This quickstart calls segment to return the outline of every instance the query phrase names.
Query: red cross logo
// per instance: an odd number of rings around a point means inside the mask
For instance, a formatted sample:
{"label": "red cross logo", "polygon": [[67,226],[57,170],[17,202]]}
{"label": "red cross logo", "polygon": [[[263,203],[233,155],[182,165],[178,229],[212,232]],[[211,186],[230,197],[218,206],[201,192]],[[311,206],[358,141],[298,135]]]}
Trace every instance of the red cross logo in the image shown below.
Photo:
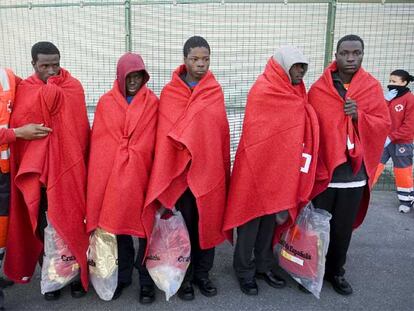
{"label": "red cross logo", "polygon": [[395,106],[395,110],[396,112],[400,112],[403,111],[404,108],[402,104],[399,104]]}

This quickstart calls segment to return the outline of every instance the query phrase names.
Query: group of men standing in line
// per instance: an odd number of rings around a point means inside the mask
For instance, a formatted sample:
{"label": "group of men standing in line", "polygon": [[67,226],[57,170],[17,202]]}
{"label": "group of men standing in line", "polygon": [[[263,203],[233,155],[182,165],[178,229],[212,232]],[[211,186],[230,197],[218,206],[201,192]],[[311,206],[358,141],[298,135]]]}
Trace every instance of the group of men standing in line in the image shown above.
{"label": "group of men standing in line", "polygon": [[[194,284],[204,296],[215,296],[218,290],[208,276],[213,264],[216,246],[226,240],[233,242],[233,230],[238,229],[233,264],[242,292],[248,295],[258,295],[257,278],[262,278],[273,288],[285,287],[285,280],[276,274],[273,249],[283,231],[293,224],[300,209],[311,200],[316,208],[324,209],[332,213],[330,245],[327,256],[325,277],[339,294],[350,295],[353,287],[344,278],[344,267],[353,229],[359,226],[365,217],[375,174],[390,126],[390,116],[380,83],[361,67],[364,54],[364,41],[356,35],[347,35],[338,41],[335,60],[312,86],[307,95],[303,80],[308,68],[308,60],[296,47],[283,46],[268,60],[264,72],[257,78],[248,95],[242,134],[230,180],[230,136],[222,88],[210,70],[210,46],[204,38],[197,36],[189,38],[183,48],[184,63],[173,72],[172,79],[163,89],[159,98],[146,86],[150,76],[140,55],[128,52],[119,59],[113,87],[98,100],[91,134],[88,122],[83,89],[79,82],[60,66],[60,52],[51,42],[38,42],[32,48],[33,75],[21,82],[11,71],[0,72],[2,88],[11,90],[7,108],[0,107],[5,128],[0,131],[1,144],[10,144],[10,169],[0,173],[2,185],[11,186],[10,214],[8,219],[7,254],[3,270],[11,280],[22,283],[29,281],[43,252],[43,231],[49,221],[67,244],[80,266],[80,280],[71,284],[72,297],[82,297],[88,287],[87,252],[90,234],[99,227],[117,236],[119,262],[118,283],[113,299],[117,299],[132,281],[133,265],[139,270],[140,287],[139,301],[145,305],[156,300],[154,283],[145,267],[145,251],[153,226],[156,212],[161,206],[181,211],[188,230],[191,244],[191,263],[178,294],[182,300],[194,300]],[[8,188],[2,188],[1,211],[7,218],[9,207]],[[44,294],[47,300],[59,299],[59,290]],[[132,236],[140,238],[136,261]]]}

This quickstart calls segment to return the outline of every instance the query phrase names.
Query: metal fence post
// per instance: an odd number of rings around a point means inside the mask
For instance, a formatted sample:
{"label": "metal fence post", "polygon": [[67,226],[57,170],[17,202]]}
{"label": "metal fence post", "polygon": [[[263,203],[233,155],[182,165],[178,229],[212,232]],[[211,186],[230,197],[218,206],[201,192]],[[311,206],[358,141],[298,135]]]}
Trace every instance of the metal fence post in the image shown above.
{"label": "metal fence post", "polygon": [[131,27],[131,0],[125,0],[125,48],[127,52],[130,52],[132,50],[132,46]]}
{"label": "metal fence post", "polygon": [[337,0],[331,0],[328,5],[327,25],[326,29],[325,42],[325,49],[324,68],[326,68],[332,60],[332,55],[333,51],[335,23],[336,19],[336,14]]}

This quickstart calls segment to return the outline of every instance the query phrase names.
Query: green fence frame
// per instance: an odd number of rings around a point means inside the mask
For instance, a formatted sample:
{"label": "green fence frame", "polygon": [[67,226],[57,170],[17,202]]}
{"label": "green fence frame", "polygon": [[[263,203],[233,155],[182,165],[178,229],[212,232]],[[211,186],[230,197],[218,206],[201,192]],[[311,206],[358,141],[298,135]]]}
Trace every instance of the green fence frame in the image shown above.
{"label": "green fence frame", "polygon": [[101,2],[87,1],[35,4],[30,2],[19,4],[0,5],[0,9],[20,8],[23,9],[33,9],[39,7],[73,7],[77,6],[81,7],[96,6],[124,6],[125,10],[125,51],[131,51],[132,45],[131,8],[135,5],[145,5],[166,4],[170,5],[206,3],[218,3],[224,5],[227,3],[282,3],[286,5],[293,4],[310,4],[314,3],[323,4],[328,4],[327,25],[325,37],[324,68],[330,63],[333,50],[336,15],[336,8],[338,3],[352,3],[356,4],[377,3],[382,5],[391,4],[403,4],[414,3],[414,0],[260,0],[256,1],[252,0],[157,0],[152,1],[150,0],[126,0],[124,1],[115,1]]}

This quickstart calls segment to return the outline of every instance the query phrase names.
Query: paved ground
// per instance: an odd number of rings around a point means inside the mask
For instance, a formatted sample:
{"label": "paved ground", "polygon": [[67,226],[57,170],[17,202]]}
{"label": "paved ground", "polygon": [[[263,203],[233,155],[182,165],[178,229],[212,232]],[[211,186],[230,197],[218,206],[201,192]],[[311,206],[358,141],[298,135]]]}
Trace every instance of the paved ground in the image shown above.
{"label": "paved ground", "polygon": [[[40,294],[39,275],[29,285],[15,285],[5,290],[7,310],[110,310],[172,310],[176,308],[182,310],[284,310],[393,310],[397,311],[414,310],[414,213],[404,215],[397,212],[397,201],[393,192],[374,192],[370,210],[365,223],[354,235],[346,266],[348,279],[354,287],[354,294],[349,297],[342,297],[335,293],[329,283],[325,283],[319,300],[310,295],[301,293],[292,279],[288,279],[288,287],[279,290],[271,288],[265,283],[259,280],[259,296],[249,297],[241,293],[231,268],[232,247],[226,243],[218,248],[212,278],[218,286],[219,294],[212,298],[206,298],[196,290],[196,299],[191,302],[183,302],[174,296],[170,302],[166,302],[162,292],[157,292],[157,301],[149,306],[141,306],[137,301],[138,289],[137,280],[126,290],[118,301],[102,302],[92,290],[83,298],[75,300],[71,298],[69,289],[65,289],[60,300],[56,302],[46,302]],[[137,276],[135,271],[135,281]]]}

